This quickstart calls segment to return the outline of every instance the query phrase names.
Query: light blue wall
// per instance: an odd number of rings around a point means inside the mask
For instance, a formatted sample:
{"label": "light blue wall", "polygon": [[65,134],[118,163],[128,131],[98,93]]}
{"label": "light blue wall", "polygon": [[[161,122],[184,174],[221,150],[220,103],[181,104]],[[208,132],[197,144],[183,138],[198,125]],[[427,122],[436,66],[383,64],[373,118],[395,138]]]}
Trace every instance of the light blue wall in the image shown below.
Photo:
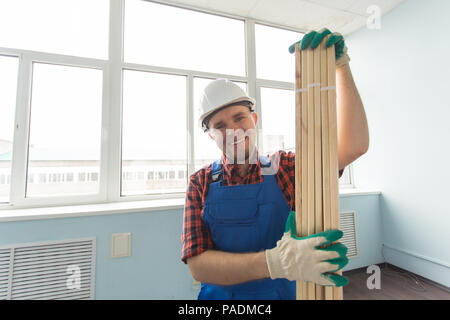
{"label": "light blue wall", "polygon": [[[23,243],[89,237],[96,237],[96,299],[196,299],[198,290],[193,288],[193,280],[186,265],[180,261],[181,249],[182,209],[177,210],[123,214],[117,214],[71,218],[63,218],[0,223],[0,246],[16,243]],[[351,261],[345,270],[362,267],[370,264],[382,262],[381,253],[381,238],[378,195],[344,197],[340,198],[340,211],[355,211],[360,252],[359,256]],[[132,236],[131,257],[110,259],[111,234],[131,232]]]}
{"label": "light blue wall", "polygon": [[450,195],[450,151],[449,147],[450,129],[450,46],[448,32],[450,28],[450,1],[434,0],[407,0],[381,18],[381,30],[362,29],[347,37],[347,41],[353,74],[364,103],[369,124],[371,142],[369,152],[355,162],[356,185],[363,187],[377,188],[383,192],[380,201],[385,258],[389,262],[450,287],[450,209],[448,200]]}
{"label": "light blue wall", "polygon": [[[181,251],[181,242],[182,210],[173,210],[157,212],[118,214],[72,218],[64,218],[0,223],[0,247],[7,244],[67,239],[71,238],[96,237],[96,299],[196,299],[196,294],[193,289],[193,283],[187,266],[180,261]],[[131,256],[122,258],[111,258],[111,233],[132,232]]]}

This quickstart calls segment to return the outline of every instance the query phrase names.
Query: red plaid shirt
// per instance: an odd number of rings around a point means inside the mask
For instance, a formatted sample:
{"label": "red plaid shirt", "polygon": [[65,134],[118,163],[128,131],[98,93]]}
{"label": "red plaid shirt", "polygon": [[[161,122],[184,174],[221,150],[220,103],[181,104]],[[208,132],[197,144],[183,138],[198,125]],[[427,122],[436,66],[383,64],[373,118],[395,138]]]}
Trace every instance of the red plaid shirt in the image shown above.
{"label": "red plaid shirt", "polygon": [[[182,261],[186,264],[188,259],[214,247],[210,233],[203,220],[203,210],[205,201],[208,193],[209,185],[212,181],[211,172],[211,165],[203,168],[191,175],[186,194],[186,200],[184,210],[183,228],[181,237],[182,243]],[[280,151],[270,156],[272,163],[277,163],[279,157],[279,169],[276,175],[276,179],[285,199],[291,210],[295,210],[295,153]],[[240,177],[238,165],[230,163],[223,155],[222,160],[223,175],[222,176],[224,186],[231,185],[254,184],[264,181],[261,173],[259,159],[257,164],[249,164],[248,173],[245,177]],[[339,178],[342,176],[344,169],[339,171]]]}

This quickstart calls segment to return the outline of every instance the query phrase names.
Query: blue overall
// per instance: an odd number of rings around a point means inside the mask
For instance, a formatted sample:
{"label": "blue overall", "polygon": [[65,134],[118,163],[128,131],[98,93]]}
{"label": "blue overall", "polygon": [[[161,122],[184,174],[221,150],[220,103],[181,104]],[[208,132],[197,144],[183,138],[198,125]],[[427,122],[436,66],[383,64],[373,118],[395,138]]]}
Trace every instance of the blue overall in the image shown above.
{"label": "blue overall", "polygon": [[[285,225],[290,209],[273,174],[263,176],[263,182],[254,184],[223,186],[221,160],[212,163],[212,178],[219,178],[216,182],[210,183],[209,189],[204,208],[204,221],[210,231],[216,250],[239,253],[250,252],[257,252],[275,247],[277,241],[281,239],[284,233]],[[198,300],[227,300],[236,299],[240,300],[285,299],[296,300],[296,282],[283,279],[277,279],[265,278],[259,280],[233,285],[225,286],[202,283]],[[270,168],[270,159],[260,156],[261,167]]]}

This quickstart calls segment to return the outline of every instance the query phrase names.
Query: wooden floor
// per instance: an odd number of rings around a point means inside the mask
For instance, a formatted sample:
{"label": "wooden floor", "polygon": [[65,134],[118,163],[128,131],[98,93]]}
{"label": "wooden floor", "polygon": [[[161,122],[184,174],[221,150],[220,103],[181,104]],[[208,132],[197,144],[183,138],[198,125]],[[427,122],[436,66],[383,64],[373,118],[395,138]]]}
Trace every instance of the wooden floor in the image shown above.
{"label": "wooden floor", "polygon": [[367,284],[367,279],[372,275],[365,272],[366,268],[345,272],[342,274],[349,279],[349,284],[343,288],[343,294],[344,300],[450,300],[450,292],[439,286],[419,276],[407,271],[388,264],[380,264],[381,274],[381,289],[368,289]]}

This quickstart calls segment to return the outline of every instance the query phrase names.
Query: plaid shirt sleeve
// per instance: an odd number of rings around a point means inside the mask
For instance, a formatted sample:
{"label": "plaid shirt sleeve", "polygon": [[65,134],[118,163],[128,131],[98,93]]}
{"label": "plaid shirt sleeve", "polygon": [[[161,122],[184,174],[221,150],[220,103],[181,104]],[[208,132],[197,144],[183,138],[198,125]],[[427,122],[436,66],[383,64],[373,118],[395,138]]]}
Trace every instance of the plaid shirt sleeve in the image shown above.
{"label": "plaid shirt sleeve", "polygon": [[203,210],[207,184],[208,170],[205,168],[191,175],[186,194],[184,213],[183,226],[181,238],[182,242],[182,256],[181,260],[186,264],[188,258],[195,256],[205,251],[214,247],[209,231],[203,220]]}

